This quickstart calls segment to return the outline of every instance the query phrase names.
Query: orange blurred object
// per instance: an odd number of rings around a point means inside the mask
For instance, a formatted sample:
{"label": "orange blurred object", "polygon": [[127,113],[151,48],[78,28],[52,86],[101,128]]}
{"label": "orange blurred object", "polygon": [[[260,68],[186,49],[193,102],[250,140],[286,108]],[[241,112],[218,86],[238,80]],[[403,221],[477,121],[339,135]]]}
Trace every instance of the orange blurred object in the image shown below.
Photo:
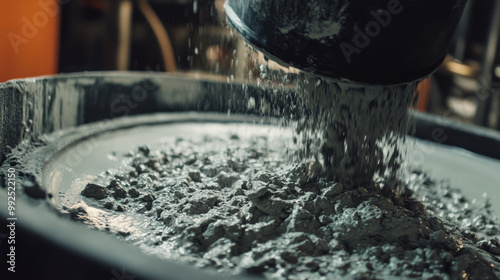
{"label": "orange blurred object", "polygon": [[427,112],[430,98],[431,90],[431,78],[429,77],[419,83],[417,87],[418,97],[417,110],[421,112]]}
{"label": "orange blurred object", "polygon": [[11,79],[31,77],[43,75],[57,74],[59,40],[60,18],[60,5],[69,1],[65,0],[22,0],[10,1],[0,2],[0,83]]}

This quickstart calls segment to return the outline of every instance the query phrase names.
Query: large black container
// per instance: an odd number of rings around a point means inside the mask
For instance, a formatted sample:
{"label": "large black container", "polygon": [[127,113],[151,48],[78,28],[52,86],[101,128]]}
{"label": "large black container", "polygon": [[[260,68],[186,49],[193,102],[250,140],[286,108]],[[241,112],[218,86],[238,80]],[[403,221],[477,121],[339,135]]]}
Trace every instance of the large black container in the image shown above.
{"label": "large black container", "polygon": [[[251,85],[192,79],[161,74],[109,72],[61,75],[49,77],[11,81],[0,85],[0,202],[0,252],[1,274],[7,272],[5,259],[8,246],[5,237],[9,214],[7,210],[7,192],[4,175],[8,168],[16,168],[14,160],[9,162],[15,165],[6,165],[5,157],[11,147],[16,147],[23,141],[32,141],[34,146],[44,145],[38,136],[45,133],[64,132],[71,136],[71,130],[80,126],[93,123],[98,124],[100,120],[161,112],[223,112],[222,116],[228,120],[236,120],[235,113],[250,115],[258,114],[261,102],[274,107],[268,112],[282,112],[287,115],[295,114],[289,104],[294,103],[294,91],[278,93]],[[95,231],[58,214],[48,203],[48,199],[34,198],[26,194],[19,179],[16,211],[18,219],[16,223],[16,260],[18,272],[1,279],[134,279],[190,280],[195,279],[250,279],[245,277],[223,277],[149,256],[139,250],[104,233]],[[461,124],[426,115],[417,115],[417,137],[447,145],[458,146],[481,154],[500,159],[500,136],[497,132]],[[255,106],[249,110],[248,99],[253,99]],[[54,147],[54,153],[66,147]],[[22,172],[29,175],[27,170],[16,170]],[[226,114],[231,109],[231,117]]]}
{"label": "large black container", "polygon": [[303,1],[281,0],[228,0],[225,5],[227,17],[236,30],[251,44],[275,60],[309,72],[333,78],[371,84],[397,84],[419,79],[433,72],[442,62],[447,52],[453,33],[466,4],[466,0],[417,0],[313,0]]}

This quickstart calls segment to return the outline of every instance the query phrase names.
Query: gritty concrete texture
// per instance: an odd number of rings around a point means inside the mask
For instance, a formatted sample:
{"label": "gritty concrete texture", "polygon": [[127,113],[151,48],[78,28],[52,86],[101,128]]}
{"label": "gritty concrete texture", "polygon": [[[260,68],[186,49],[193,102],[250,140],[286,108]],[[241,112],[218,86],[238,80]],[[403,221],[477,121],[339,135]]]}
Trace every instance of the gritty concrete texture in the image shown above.
{"label": "gritty concrete texture", "polygon": [[[397,176],[381,167],[399,167],[397,149],[389,130],[401,133],[407,126],[407,112],[401,109],[409,104],[409,94],[391,97],[394,92],[409,93],[412,85],[402,86],[378,92],[390,100],[390,104],[383,104],[382,98],[359,88],[344,89],[323,80],[306,79],[295,81],[306,90],[316,89],[317,94],[306,98],[281,91],[262,91],[243,85],[217,85],[147,77],[128,78],[124,76],[111,79],[87,77],[76,82],[67,77],[51,81],[36,80],[2,85],[2,98],[20,106],[4,107],[12,115],[7,122],[3,109],[1,134],[10,146],[17,146],[4,162],[8,148],[2,143],[0,154],[4,169],[15,166],[24,185],[19,190],[34,198],[55,197],[53,191],[42,184],[43,167],[53,156],[82,139],[87,139],[117,128],[105,122],[91,130],[72,127],[109,117],[117,117],[109,107],[122,91],[144,86],[147,81],[149,97],[135,113],[174,109],[228,110],[291,117],[287,124],[299,119],[297,130],[303,134],[298,139],[303,155],[290,162],[286,156],[295,152],[261,137],[247,140],[238,135],[199,138],[188,133],[156,150],[141,145],[130,153],[127,167],[121,172],[107,174],[106,182],[93,182],[102,188],[81,200],[97,206],[97,211],[77,205],[60,210],[75,220],[94,226],[100,223],[91,214],[97,213],[103,217],[120,213],[128,216],[118,224],[101,223],[99,228],[137,245],[147,252],[164,256],[171,260],[231,273],[253,273],[273,279],[345,279],[465,278],[497,279],[498,227],[488,205],[468,200],[457,191],[417,170],[410,170]],[[360,93],[364,98],[350,104],[342,92]],[[325,122],[316,131],[303,116]],[[323,114],[330,105],[344,113],[337,116]],[[328,152],[329,148],[338,152],[334,147],[350,151],[347,156]],[[139,125],[130,119],[120,119],[122,127]],[[348,131],[357,131],[369,138],[349,136]],[[140,222],[123,227],[133,217],[141,217]],[[364,156],[365,161],[355,157],[357,147]],[[14,126],[20,128],[11,133],[8,129]],[[340,96],[324,96],[339,91]],[[388,146],[390,154],[380,154]],[[385,123],[376,123],[376,118],[383,119]],[[43,89],[41,96],[33,94]]]}
{"label": "gritty concrete texture", "polygon": [[[487,214],[488,206],[469,201],[457,191],[417,170],[407,170],[404,176],[405,186],[409,188],[403,193],[393,190],[394,184],[403,184],[401,180],[395,183],[380,179],[369,184],[354,186],[330,180],[312,172],[320,163],[316,162],[290,163],[281,156],[286,148],[269,142],[266,138],[255,137],[247,141],[231,136],[187,136],[182,138],[172,139],[160,150],[152,150],[145,154],[142,146],[128,154],[129,164],[120,172],[108,172],[108,189],[122,189],[129,193],[127,197],[110,196],[98,202],[102,209],[142,215],[150,226],[145,236],[110,228],[118,237],[140,245],[146,251],[160,251],[176,261],[234,274],[247,273],[262,275],[269,279],[461,279],[497,279],[496,269],[491,265],[497,265],[495,254],[500,252],[498,239],[493,236],[499,233],[495,219]],[[258,159],[251,158],[257,151],[260,155]]]}

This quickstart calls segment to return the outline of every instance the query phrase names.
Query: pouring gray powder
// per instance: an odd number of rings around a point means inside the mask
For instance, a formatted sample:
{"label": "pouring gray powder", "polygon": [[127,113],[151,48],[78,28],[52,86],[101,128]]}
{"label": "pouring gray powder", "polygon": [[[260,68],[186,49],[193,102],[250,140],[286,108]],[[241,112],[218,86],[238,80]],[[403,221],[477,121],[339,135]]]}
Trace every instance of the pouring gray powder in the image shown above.
{"label": "pouring gray powder", "polygon": [[284,83],[293,84],[300,98],[296,104],[286,104],[297,107],[301,117],[295,122],[284,122],[296,130],[296,140],[299,144],[298,148],[292,152],[292,159],[297,161],[306,160],[314,160],[322,162],[324,166],[324,175],[343,183],[358,186],[370,183],[375,175],[391,179],[395,178],[401,162],[400,149],[404,143],[411,124],[409,108],[414,96],[418,82],[391,86],[372,86],[343,83],[306,73],[294,74],[287,74],[276,71],[271,71],[267,65],[261,65],[259,84],[266,86],[275,86]]}
{"label": "pouring gray powder", "polygon": [[425,198],[430,210],[412,196],[409,189],[402,195],[386,187],[389,182],[382,180],[358,187],[329,180],[321,175],[322,166],[319,162],[289,163],[283,156],[287,147],[261,136],[245,139],[235,135],[229,136],[199,135],[194,132],[165,142],[161,150],[151,150],[146,147],[140,147],[129,154],[129,164],[120,172],[109,172],[105,178],[110,183],[103,185],[89,184],[82,193],[96,202],[112,216],[122,214],[128,217],[142,215],[140,226],[129,225],[135,230],[125,231],[122,224],[115,228],[112,223],[90,220],[82,209],[67,209],[73,218],[92,224],[108,224],[107,230],[153,254],[172,260],[232,274],[247,273],[262,275],[269,279],[404,279],[411,278],[434,279],[497,279],[494,265],[499,264],[486,251],[496,254],[500,253],[500,244],[497,238],[486,239],[474,234],[498,235],[498,225],[484,212],[489,206],[475,205],[452,190],[417,171],[405,175],[405,185],[415,192],[415,197]]}
{"label": "pouring gray powder", "polygon": [[297,89],[302,96],[304,112],[304,117],[298,121],[297,131],[301,137],[303,147],[301,153],[302,157],[310,157],[313,153],[318,159],[321,154],[328,175],[332,176],[340,182],[361,186],[370,182],[375,174],[393,177],[400,166],[400,159],[399,148],[403,143],[409,127],[410,121],[408,110],[418,82],[397,86],[361,86],[342,84],[324,79],[306,75],[301,75],[297,80]]}
{"label": "pouring gray powder", "polygon": [[[128,232],[109,226],[108,230],[152,253],[177,261],[232,274],[247,273],[262,275],[271,279],[497,279],[497,259],[491,255],[500,253],[500,241],[495,238],[487,239],[477,236],[475,231],[490,235],[498,234],[498,226],[478,209],[460,213],[460,209],[469,205],[465,198],[449,201],[438,195],[446,188],[417,171],[401,172],[399,151],[409,127],[408,109],[417,83],[388,87],[352,87],[302,74],[296,77],[296,88],[302,98],[298,104],[289,104],[303,109],[302,116],[295,126],[297,147],[287,147],[258,136],[241,140],[238,135],[213,137],[193,134],[173,140],[161,150],[154,152],[143,146],[130,154],[130,166],[117,174],[109,171],[107,187],[89,183],[81,194],[98,200],[100,205],[110,212],[142,213],[149,224],[149,228]],[[80,211],[76,218],[90,224],[94,223]],[[291,149],[296,162],[287,161],[284,156]],[[430,211],[415,197],[425,197],[430,207]],[[455,198],[460,195],[448,189],[448,195]],[[464,224],[458,216],[470,221],[481,221]],[[267,71],[262,71],[263,77],[270,78]],[[447,207],[435,207],[444,201]]]}

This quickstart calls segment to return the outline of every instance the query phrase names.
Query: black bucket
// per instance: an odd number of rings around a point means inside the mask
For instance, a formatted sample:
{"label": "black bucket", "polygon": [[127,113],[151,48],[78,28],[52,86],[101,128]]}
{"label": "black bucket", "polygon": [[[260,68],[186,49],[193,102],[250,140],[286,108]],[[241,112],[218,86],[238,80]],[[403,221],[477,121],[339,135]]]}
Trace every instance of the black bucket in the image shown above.
{"label": "black bucket", "polygon": [[466,0],[417,0],[321,0],[301,1],[279,0],[227,0],[225,8],[228,19],[240,34],[251,44],[271,58],[283,64],[292,66],[308,72],[345,81],[372,84],[398,84],[420,79],[432,73],[442,62],[447,52],[454,31],[466,4]]}

